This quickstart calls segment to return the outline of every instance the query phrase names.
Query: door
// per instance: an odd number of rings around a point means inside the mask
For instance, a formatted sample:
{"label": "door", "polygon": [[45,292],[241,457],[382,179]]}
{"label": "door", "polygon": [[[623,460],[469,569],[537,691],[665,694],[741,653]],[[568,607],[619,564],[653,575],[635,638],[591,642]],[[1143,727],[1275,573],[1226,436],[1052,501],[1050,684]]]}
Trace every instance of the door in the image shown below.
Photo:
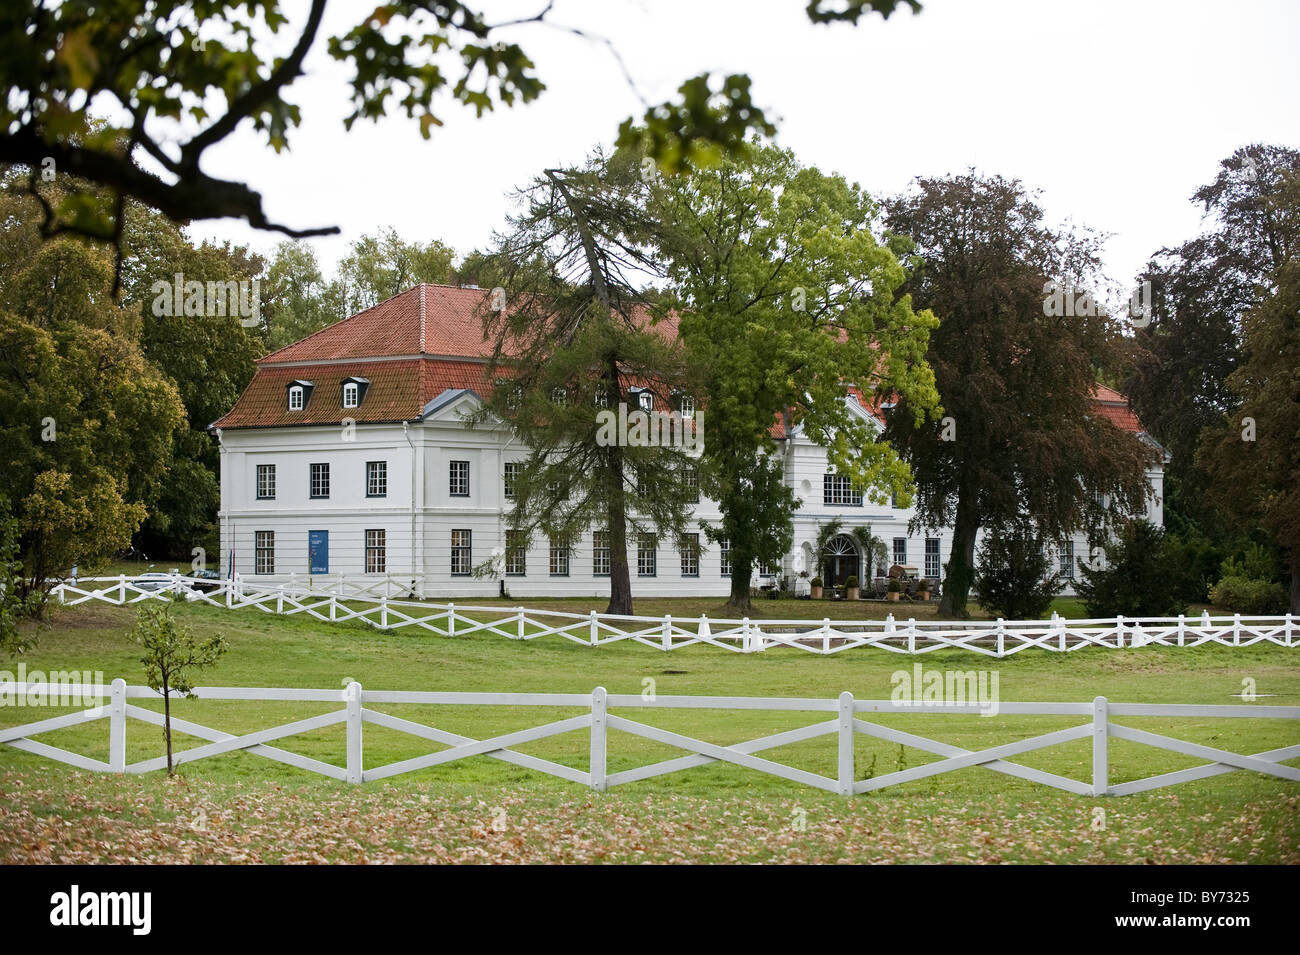
{"label": "door", "polygon": [[329,574],[329,532],[325,530],[311,530],[309,534],[309,574]]}
{"label": "door", "polygon": [[848,576],[860,576],[859,555],[856,545],[847,535],[837,535],[828,543],[824,562],[824,583],[826,587],[844,586]]}

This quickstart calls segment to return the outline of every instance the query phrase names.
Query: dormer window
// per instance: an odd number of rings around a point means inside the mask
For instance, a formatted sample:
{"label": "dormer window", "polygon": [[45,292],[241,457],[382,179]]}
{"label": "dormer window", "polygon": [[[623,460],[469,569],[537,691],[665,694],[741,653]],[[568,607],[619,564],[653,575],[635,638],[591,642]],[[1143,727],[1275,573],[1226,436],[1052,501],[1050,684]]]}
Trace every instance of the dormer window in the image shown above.
{"label": "dormer window", "polygon": [[636,387],[629,390],[629,395],[632,399],[635,405],[642,410],[648,412],[652,411],[654,407],[654,393],[647,388]]}
{"label": "dormer window", "polygon": [[303,410],[308,402],[314,385],[311,381],[296,380],[287,385],[287,408],[290,412]]}
{"label": "dormer window", "polygon": [[369,383],[369,379],[352,376],[344,379],[342,383],[342,407],[348,409],[357,408],[364,399]]}
{"label": "dormer window", "polygon": [[678,393],[677,398],[678,408],[683,419],[693,418],[695,411],[695,402],[693,396],[683,393]]}

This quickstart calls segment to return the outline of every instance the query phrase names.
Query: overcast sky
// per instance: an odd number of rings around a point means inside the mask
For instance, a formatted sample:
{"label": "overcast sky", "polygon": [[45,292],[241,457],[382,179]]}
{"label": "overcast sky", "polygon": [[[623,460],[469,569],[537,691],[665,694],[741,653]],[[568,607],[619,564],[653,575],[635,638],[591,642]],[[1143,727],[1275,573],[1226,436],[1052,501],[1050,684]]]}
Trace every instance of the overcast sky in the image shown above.
{"label": "overcast sky", "polygon": [[[1187,200],[1234,148],[1257,141],[1300,147],[1300,4],[1294,0],[925,0],[920,15],[902,9],[885,22],[873,14],[857,25],[813,26],[801,0],[556,0],[549,20],[603,35],[617,48],[637,86],[631,89],[606,47],[539,24],[515,28],[507,35],[531,54],[548,89],[538,101],[479,119],[447,99],[438,111],[446,124],[425,142],[411,122],[397,116],[343,130],[347,75],[318,41],[289,97],[302,106],[304,121],[279,157],[246,129],[206,155],[206,172],[245,179],[264,194],[272,220],[298,227],[339,225],[341,236],[310,240],[328,276],[353,239],[389,224],[407,239],[442,239],[462,253],[486,243],[510,207],[507,192],[547,165],[579,162],[595,143],[611,143],[621,120],[669,97],[683,80],[705,70],[751,74],[754,100],[779,121],[778,141],[811,165],[842,174],[878,197],[904,190],[913,177],[976,169],[1018,178],[1037,190],[1050,222],[1071,220],[1111,234],[1105,258],[1111,278],[1127,283],[1157,248],[1189,238],[1201,228],[1200,211]],[[195,223],[191,236],[231,239],[269,253],[280,237],[225,221]],[[343,32],[373,8],[375,0],[335,1],[328,10],[326,32]],[[485,3],[491,21],[536,13],[545,3]],[[306,5],[288,3],[298,25]]]}

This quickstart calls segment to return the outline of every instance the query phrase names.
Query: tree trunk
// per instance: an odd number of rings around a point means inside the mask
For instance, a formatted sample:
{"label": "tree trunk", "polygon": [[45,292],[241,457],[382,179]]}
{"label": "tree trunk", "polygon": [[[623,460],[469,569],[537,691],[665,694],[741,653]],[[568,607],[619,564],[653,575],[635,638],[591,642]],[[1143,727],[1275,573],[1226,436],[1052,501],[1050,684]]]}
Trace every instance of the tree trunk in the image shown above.
{"label": "tree trunk", "polygon": [[730,593],[727,604],[728,609],[732,611],[747,614],[751,612],[752,606],[750,592],[750,584],[752,577],[752,560],[737,561],[733,559],[730,582]]}
{"label": "tree trunk", "polygon": [[162,690],[164,698],[164,731],[167,761],[167,772],[169,776],[174,775],[172,740],[170,717],[170,695],[168,682],[165,678],[162,682]]}
{"label": "tree trunk", "polygon": [[967,603],[974,575],[974,556],[976,536],[980,524],[973,501],[959,491],[952,550],[948,567],[948,572],[943,584],[943,593],[938,613],[941,618],[958,619],[968,619]]}
{"label": "tree trunk", "polygon": [[[608,448],[607,462],[608,500],[608,526],[610,550],[610,598],[606,613],[632,615],[633,609],[628,559],[623,471],[623,449],[616,444]],[[617,360],[611,357],[607,362],[609,407],[617,408],[621,399]]]}

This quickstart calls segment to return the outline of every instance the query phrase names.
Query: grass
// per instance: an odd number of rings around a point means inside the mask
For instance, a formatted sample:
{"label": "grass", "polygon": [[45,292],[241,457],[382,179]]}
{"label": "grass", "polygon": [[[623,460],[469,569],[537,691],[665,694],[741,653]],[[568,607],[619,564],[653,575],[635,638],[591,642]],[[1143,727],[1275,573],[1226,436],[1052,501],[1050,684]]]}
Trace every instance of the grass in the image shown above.
{"label": "grass", "polygon": [[[267,861],[606,860],[821,861],[1300,862],[1300,786],[1242,771],[1154,793],[1105,801],[1106,829],[1094,829],[1097,802],[977,768],[943,775],[849,800],[719,762],[600,794],[483,756],[355,788],[241,752],[182,766],[180,778],[93,775],[0,746],[0,861],[257,860]],[[1085,650],[1065,655],[1031,650],[1000,661],[948,649],[913,660],[878,650],[854,650],[825,658],[787,649],[742,656],[706,646],[664,652],[627,642],[593,649],[553,637],[523,642],[487,635],[446,639],[413,629],[395,632],[177,603],[174,613],[197,633],[224,632],[232,651],[199,682],[219,685],[337,687],[354,678],[369,688],[588,693],[598,684],[615,693],[725,695],[890,698],[894,671],[993,668],[1003,701],[1062,700],[1229,703],[1249,676],[1266,703],[1300,705],[1300,676],[1293,650],[1271,646]],[[95,604],[57,610],[37,647],[22,659],[29,669],[97,670],[140,683],[139,650],[129,642],[132,610]],[[943,716],[922,712],[880,719],[889,726],[974,749],[1077,725],[1078,717]],[[727,745],[825,719],[825,715],[754,711],[638,711],[621,716]],[[1300,743],[1300,727],[1292,720],[1125,719],[1125,723],[1246,754]],[[480,739],[580,712],[536,708],[376,706],[395,715]],[[175,715],[228,732],[250,732],[339,706],[194,700],[175,703]],[[1197,760],[1112,739],[1111,783],[1197,765]],[[930,761],[936,756],[859,735],[854,752],[860,778]],[[439,747],[367,723],[364,756],[369,767],[419,755]],[[1016,761],[1078,779],[1090,778],[1090,743],[1082,740],[1019,757]],[[824,737],[764,752],[768,758],[832,777],[835,771],[835,739]],[[614,772],[682,754],[642,738],[610,732],[608,770]],[[588,737],[579,731],[521,746],[520,750],[585,770]],[[103,721],[44,735],[41,740],[101,759],[107,757],[107,724]],[[344,732],[339,725],[275,744],[341,766]],[[161,730],[132,720],[128,722],[130,761],[162,754]],[[63,712],[4,707],[0,725],[15,725]],[[803,601],[763,601],[763,605],[807,607]],[[200,742],[177,735],[178,750]],[[18,660],[0,660],[0,669],[15,670]]]}

